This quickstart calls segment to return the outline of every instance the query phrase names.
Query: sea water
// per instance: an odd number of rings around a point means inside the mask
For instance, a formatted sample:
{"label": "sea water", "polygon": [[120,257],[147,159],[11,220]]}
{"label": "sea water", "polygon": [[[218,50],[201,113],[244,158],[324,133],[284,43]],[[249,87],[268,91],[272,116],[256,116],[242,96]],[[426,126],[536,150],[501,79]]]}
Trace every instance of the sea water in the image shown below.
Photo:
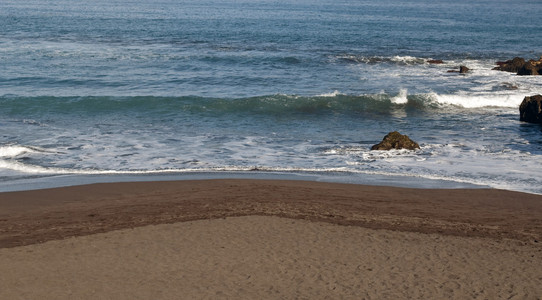
{"label": "sea water", "polygon": [[[542,1],[352,0],[329,1],[319,0],[93,0],[83,1],[61,0],[0,1],[0,191],[17,185],[24,190],[45,177],[51,185],[65,185],[76,176],[100,176],[112,181],[139,175],[210,174],[214,177],[259,174],[284,174],[294,176],[318,176],[332,181],[361,182],[376,178],[393,185],[426,180],[430,187],[444,187],[443,182],[542,193],[542,126],[520,122],[518,108],[524,97],[542,93],[542,76],[523,76],[492,70],[496,62],[519,56],[537,60],[542,53]],[[420,150],[370,151],[370,147],[395,129],[420,143]],[[447,70],[458,70],[461,64],[472,70],[466,74],[451,73]],[[443,64],[428,64],[431,59],[443,59]]]}

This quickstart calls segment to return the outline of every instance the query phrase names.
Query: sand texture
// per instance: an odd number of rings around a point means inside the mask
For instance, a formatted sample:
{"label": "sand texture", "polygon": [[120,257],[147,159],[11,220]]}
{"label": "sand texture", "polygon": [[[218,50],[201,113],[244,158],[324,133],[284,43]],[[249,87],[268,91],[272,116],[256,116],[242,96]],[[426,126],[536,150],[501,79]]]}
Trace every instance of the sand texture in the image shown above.
{"label": "sand texture", "polygon": [[274,217],[249,216],[149,226],[8,249],[0,249],[0,263],[3,275],[0,281],[0,298],[5,299],[539,299],[542,294],[542,252],[534,246],[519,246],[517,242],[415,233],[397,232]]}
{"label": "sand texture", "polygon": [[542,299],[542,196],[496,190],[425,190],[295,181],[239,180],[206,180],[201,181],[117,183],[0,194],[0,299]]}

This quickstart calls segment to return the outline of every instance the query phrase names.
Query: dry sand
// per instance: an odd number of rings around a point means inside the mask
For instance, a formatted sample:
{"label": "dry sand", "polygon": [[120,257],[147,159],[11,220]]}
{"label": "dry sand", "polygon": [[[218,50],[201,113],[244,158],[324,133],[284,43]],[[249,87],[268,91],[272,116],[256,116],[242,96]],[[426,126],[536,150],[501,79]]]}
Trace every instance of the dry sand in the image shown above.
{"label": "dry sand", "polygon": [[293,181],[227,180],[201,181],[102,184],[56,189],[0,194],[0,299],[413,299],[542,299],[542,196],[495,190],[426,190]]}

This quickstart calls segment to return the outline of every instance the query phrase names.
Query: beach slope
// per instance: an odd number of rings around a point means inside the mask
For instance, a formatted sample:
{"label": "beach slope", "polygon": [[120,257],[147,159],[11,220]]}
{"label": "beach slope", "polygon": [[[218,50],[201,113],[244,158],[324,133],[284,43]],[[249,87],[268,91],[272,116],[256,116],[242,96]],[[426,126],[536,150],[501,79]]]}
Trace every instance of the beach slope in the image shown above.
{"label": "beach slope", "polygon": [[540,299],[542,292],[542,247],[540,241],[542,230],[542,196],[490,189],[452,190],[430,190],[298,181],[252,180],[225,179],[193,181],[112,183],[19,192],[0,193],[0,264],[2,268],[0,279],[0,298],[89,299],[112,297],[119,299],[177,298],[181,295],[191,298],[347,298],[364,299],[401,298],[441,298]]}

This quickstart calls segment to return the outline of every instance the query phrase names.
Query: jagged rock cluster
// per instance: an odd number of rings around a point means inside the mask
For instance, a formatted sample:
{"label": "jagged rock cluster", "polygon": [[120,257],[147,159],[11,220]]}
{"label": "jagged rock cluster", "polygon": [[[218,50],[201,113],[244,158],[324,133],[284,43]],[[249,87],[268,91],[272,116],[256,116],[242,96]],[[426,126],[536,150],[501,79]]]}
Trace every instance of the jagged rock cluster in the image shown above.
{"label": "jagged rock cluster", "polygon": [[[526,61],[524,58],[516,57],[512,59],[505,61],[500,61],[496,62],[497,66],[493,70],[505,71],[515,73],[518,75],[542,75],[542,57],[538,60],[533,60],[533,59]],[[463,74],[468,72],[470,70],[465,66],[460,66],[459,71],[455,70],[450,70],[447,72],[454,73],[459,73]],[[432,64],[442,64],[445,62],[439,59],[433,59],[431,60],[427,60],[427,63]]]}
{"label": "jagged rock cluster", "polygon": [[542,57],[538,60],[533,60],[525,61],[525,59],[518,57],[516,57],[511,60],[508,60],[504,62],[497,62],[497,67],[493,68],[493,70],[497,70],[511,72],[515,73],[518,75],[538,75],[542,74]]}

